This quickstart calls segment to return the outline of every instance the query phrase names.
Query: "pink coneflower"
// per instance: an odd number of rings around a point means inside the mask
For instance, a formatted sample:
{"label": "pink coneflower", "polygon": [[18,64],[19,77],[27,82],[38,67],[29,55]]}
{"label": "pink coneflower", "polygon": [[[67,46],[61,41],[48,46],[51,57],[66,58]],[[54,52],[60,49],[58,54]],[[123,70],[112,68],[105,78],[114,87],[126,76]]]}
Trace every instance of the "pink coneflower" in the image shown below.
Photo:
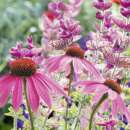
{"label": "pink coneflower", "polygon": [[[37,63],[38,62],[35,62],[36,57],[36,53],[32,53],[32,47],[29,53],[29,49],[25,49],[25,47],[23,52],[23,48],[19,49],[15,48],[11,49],[11,53],[13,57],[15,57],[9,64],[10,69],[10,73],[0,77],[0,107],[2,107],[5,105],[10,94],[12,93],[12,103],[15,110],[18,111],[19,108],[22,103],[22,99],[23,97],[22,95],[23,91],[23,87],[24,85],[24,89],[27,93],[27,98],[32,111],[37,111],[39,106],[40,101],[44,101],[48,106],[50,109],[52,102],[51,104],[50,92],[55,91],[56,91],[62,94],[63,95],[65,95],[64,91],[61,89],[59,85],[50,79],[49,78],[46,74],[41,71]],[[32,55],[27,55],[30,54]]]}
{"label": "pink coneflower", "polygon": [[69,76],[71,69],[70,64],[72,63],[74,71],[74,74],[76,78],[80,73],[88,71],[86,72],[92,73],[95,78],[96,79],[101,78],[99,71],[94,67],[94,65],[84,58],[84,53],[86,52],[79,47],[77,46],[72,46],[68,48],[67,48],[65,52],[65,54],[49,58],[47,61],[47,67],[49,72],[62,71],[64,71],[64,69]]}
{"label": "pink coneflower", "polygon": [[120,85],[116,82],[114,80],[108,79],[109,80],[101,81],[80,81],[75,85],[81,85],[85,86],[83,92],[85,92],[87,94],[94,93],[95,95],[94,99],[94,103],[97,103],[105,93],[107,96],[107,97],[104,102],[103,105],[103,109],[105,110],[109,108],[110,108],[110,104],[112,103],[111,110],[113,116],[115,116],[119,113],[125,115],[129,122],[130,122],[130,113],[127,108],[121,96],[121,94],[122,90]]}

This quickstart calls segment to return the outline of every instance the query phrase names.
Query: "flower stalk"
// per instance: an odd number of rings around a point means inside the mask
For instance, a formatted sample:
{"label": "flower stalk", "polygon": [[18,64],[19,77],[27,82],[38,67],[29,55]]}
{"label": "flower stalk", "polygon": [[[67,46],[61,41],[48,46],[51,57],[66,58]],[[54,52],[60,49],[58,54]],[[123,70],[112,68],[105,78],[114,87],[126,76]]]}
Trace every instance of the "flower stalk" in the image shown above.
{"label": "flower stalk", "polygon": [[108,93],[105,93],[98,102],[94,108],[91,114],[89,124],[89,130],[92,130],[92,125],[94,116],[101,104],[107,99],[108,95]]}
{"label": "flower stalk", "polygon": [[33,121],[33,117],[32,112],[30,107],[28,98],[27,94],[26,83],[26,79],[24,77],[23,81],[24,89],[25,98],[27,107],[29,114],[30,120],[31,130],[35,130],[34,127]]}
{"label": "flower stalk", "polygon": [[14,120],[13,126],[13,130],[17,130],[17,115],[15,115]]}
{"label": "flower stalk", "polygon": [[[73,75],[74,71],[72,61],[70,64],[71,69],[70,67],[69,83],[68,86],[69,87],[68,90],[68,96],[70,96],[71,90],[71,84],[73,80]],[[67,102],[67,104],[65,114],[65,130],[69,129],[68,128],[68,118],[69,106]]]}

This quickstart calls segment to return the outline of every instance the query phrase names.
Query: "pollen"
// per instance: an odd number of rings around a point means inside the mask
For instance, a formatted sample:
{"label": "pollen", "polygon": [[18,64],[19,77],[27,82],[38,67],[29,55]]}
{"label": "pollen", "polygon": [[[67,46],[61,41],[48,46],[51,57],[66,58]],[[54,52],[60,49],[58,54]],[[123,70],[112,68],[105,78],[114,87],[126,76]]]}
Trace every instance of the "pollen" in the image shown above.
{"label": "pollen", "polygon": [[10,66],[11,72],[13,74],[19,76],[27,77],[32,75],[36,72],[36,68],[37,68],[36,64],[33,60],[26,58],[20,58],[22,59],[17,59],[10,63],[12,64],[8,65]]}
{"label": "pollen", "polygon": [[69,47],[68,49],[67,47],[66,54],[67,55],[73,57],[84,58],[84,55],[85,51],[78,47]]}
{"label": "pollen", "polygon": [[121,86],[116,82],[114,80],[108,79],[110,80],[106,80],[104,83],[105,85],[111,89],[119,94],[122,92]]}

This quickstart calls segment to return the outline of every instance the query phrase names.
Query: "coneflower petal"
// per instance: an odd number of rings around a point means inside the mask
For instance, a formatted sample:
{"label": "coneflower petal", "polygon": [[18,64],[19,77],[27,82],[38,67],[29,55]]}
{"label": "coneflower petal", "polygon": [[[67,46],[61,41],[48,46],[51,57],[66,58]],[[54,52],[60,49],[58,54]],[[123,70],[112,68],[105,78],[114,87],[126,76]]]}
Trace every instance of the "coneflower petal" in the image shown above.
{"label": "coneflower petal", "polygon": [[85,59],[82,59],[82,64],[85,70],[89,71],[91,74],[92,72],[92,74],[95,79],[96,80],[100,81],[103,80],[103,79],[100,73],[94,66],[95,65],[91,65],[93,64],[91,63]]}
{"label": "coneflower petal", "polygon": [[15,81],[16,83],[14,87],[13,92],[12,103],[15,110],[18,111],[19,108],[22,102],[22,79],[18,77],[17,77]]}
{"label": "coneflower petal", "polygon": [[43,79],[45,83],[49,85],[47,86],[50,86],[52,89],[53,90],[56,92],[59,92],[57,93],[64,95],[62,96],[66,96],[66,92],[65,94],[64,90],[61,89],[63,88],[52,80],[47,77],[46,75],[39,73],[36,74],[41,78],[42,81]]}
{"label": "coneflower petal", "polygon": [[[116,99],[117,105],[118,103],[117,108],[117,112],[121,112],[120,113],[125,115],[129,123],[130,123],[130,111],[128,111],[128,109],[125,104],[120,95],[118,95]],[[114,108],[113,107],[113,109],[114,109]]]}
{"label": "coneflower petal", "polygon": [[42,100],[47,104],[50,109],[52,104],[51,101],[51,99],[49,93],[48,88],[46,84],[45,82],[44,84],[44,80],[39,79],[39,77],[35,76],[35,78],[32,78],[35,84],[35,86],[37,86],[36,90],[37,90],[38,95],[39,93],[39,98],[40,96]]}
{"label": "coneflower petal", "polygon": [[3,76],[5,77],[1,79],[0,82],[0,107],[3,107],[6,103],[12,88],[14,86],[15,82],[14,77],[10,75],[5,75],[7,76]]}
{"label": "coneflower petal", "polygon": [[80,67],[81,61],[76,58],[73,58],[73,62],[74,72],[78,74],[82,72],[81,68],[82,70],[81,66],[82,67],[81,65]]}
{"label": "coneflower petal", "polygon": [[57,57],[51,58],[47,60],[47,66],[45,67],[47,67],[49,72],[53,72],[57,70],[57,68],[61,67],[60,66],[60,62],[62,58],[62,55],[60,58],[59,56]]}
{"label": "coneflower petal", "polygon": [[30,105],[33,111],[37,111],[37,110],[39,106],[39,97],[36,90],[36,87],[32,79],[32,77],[26,78],[27,80],[27,93]]}

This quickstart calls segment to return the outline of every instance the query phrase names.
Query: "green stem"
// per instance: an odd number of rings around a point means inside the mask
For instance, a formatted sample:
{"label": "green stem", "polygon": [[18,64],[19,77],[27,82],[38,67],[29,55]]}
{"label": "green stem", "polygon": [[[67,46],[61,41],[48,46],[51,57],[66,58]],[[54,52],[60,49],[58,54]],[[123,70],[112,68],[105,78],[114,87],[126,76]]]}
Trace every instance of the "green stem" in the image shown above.
{"label": "green stem", "polygon": [[[73,70],[74,72],[73,67],[72,61],[71,64],[70,62],[71,70],[70,74],[68,88],[69,86],[68,91],[68,96],[70,96],[71,90],[71,84],[73,80],[73,72],[74,74]],[[67,104],[65,114],[65,130],[67,130],[68,127],[67,123],[68,125],[68,117],[69,107],[67,102]]]}
{"label": "green stem", "polygon": [[14,123],[13,130],[17,130],[17,115],[15,115],[14,119]]}
{"label": "green stem", "polygon": [[48,117],[50,113],[50,108],[47,113],[48,113],[44,120],[43,127],[45,129],[48,118]]}
{"label": "green stem", "polygon": [[108,93],[105,93],[101,98],[94,108],[91,114],[89,124],[89,130],[93,129],[92,128],[93,119],[96,112],[102,103],[107,99],[108,95]]}
{"label": "green stem", "polygon": [[82,106],[82,102],[79,107],[78,115],[77,116],[74,128],[73,130],[76,130],[76,128],[78,124],[79,120],[79,115],[80,117]]}
{"label": "green stem", "polygon": [[31,130],[35,130],[34,127],[33,123],[33,119],[32,112],[30,107],[28,98],[27,94],[26,83],[26,79],[24,77],[23,81],[24,89],[25,98],[27,106],[27,107],[29,114],[30,120]]}

